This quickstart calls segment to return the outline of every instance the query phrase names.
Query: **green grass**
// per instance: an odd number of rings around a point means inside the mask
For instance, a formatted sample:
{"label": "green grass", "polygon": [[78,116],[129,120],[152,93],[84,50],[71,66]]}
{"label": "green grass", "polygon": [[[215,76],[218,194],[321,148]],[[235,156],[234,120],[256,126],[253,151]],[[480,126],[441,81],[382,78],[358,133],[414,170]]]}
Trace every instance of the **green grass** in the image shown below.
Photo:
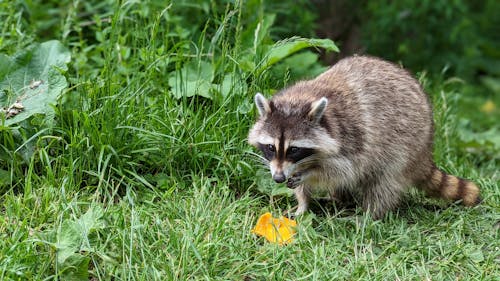
{"label": "green grass", "polygon": [[[263,62],[272,42],[269,30],[263,31],[261,45],[254,45],[256,22],[270,13],[261,2],[220,5],[213,1],[197,6],[192,1],[158,2],[64,2],[60,4],[9,1],[1,4],[1,52],[11,56],[31,42],[58,39],[71,49],[72,59],[67,76],[71,86],[55,109],[56,122],[52,127],[37,116],[16,128],[1,128],[0,170],[9,174],[8,183],[0,182],[0,280],[242,280],[494,280],[500,276],[500,176],[497,156],[480,151],[465,151],[459,136],[457,104],[463,104],[460,90],[448,89],[437,79],[423,78],[435,105],[436,130],[435,159],[446,171],[477,181],[482,189],[484,203],[474,209],[424,198],[420,193],[412,192],[399,209],[380,221],[373,221],[359,210],[309,213],[299,219],[298,233],[294,242],[284,247],[270,244],[250,233],[258,217],[268,210],[277,215],[296,204],[293,198],[276,190],[246,144],[246,134],[254,119],[252,96],[257,91],[273,92],[290,76],[267,68],[257,74],[254,70]],[[182,68],[194,62],[194,77],[212,76],[211,98],[202,98],[203,85],[190,89],[188,77],[181,76],[180,98],[176,98],[169,80],[176,72],[183,76]],[[223,79],[231,73],[229,94],[223,95]],[[293,65],[280,65],[280,69],[301,68]],[[17,12],[21,8],[30,10],[31,14]],[[206,61],[208,75],[200,64]],[[58,14],[57,20],[47,14]]]}

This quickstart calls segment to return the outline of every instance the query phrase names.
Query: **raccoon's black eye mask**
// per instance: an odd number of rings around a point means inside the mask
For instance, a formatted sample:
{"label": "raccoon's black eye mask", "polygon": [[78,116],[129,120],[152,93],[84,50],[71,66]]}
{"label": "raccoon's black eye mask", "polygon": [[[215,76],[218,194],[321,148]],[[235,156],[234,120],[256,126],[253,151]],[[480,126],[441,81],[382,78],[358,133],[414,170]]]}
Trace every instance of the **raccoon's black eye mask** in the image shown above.
{"label": "raccoon's black eye mask", "polygon": [[[311,148],[293,147],[293,146],[288,148],[284,156],[279,152],[278,158],[285,158],[279,160],[287,160],[294,163],[299,161],[314,154],[315,150]],[[265,158],[269,161],[275,158],[277,153],[275,145],[271,144],[259,144],[258,147],[262,152]]]}
{"label": "raccoon's black eye mask", "polygon": [[258,147],[262,152],[265,158],[269,161],[275,157],[276,151],[275,145],[271,144],[261,144],[259,143]]}
{"label": "raccoon's black eye mask", "polygon": [[287,149],[286,155],[286,159],[294,163],[299,161],[314,154],[315,150],[311,148],[307,148],[295,147],[292,146]]}

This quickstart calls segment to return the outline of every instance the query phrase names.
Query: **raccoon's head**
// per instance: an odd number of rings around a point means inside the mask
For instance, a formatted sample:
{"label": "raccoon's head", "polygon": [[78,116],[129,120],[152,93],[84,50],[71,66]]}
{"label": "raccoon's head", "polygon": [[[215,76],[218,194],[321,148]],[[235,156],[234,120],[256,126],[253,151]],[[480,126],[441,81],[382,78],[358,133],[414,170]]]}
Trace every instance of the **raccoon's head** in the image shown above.
{"label": "raccoon's head", "polygon": [[259,118],[250,131],[248,140],[250,144],[258,148],[268,162],[272,176],[275,182],[280,183],[288,181],[288,187],[295,187],[308,177],[311,171],[319,167],[322,157],[336,153],[339,149],[339,144],[330,134],[327,129],[325,114],[328,104],[327,98],[323,97],[316,100],[309,100],[305,98],[291,98],[284,95],[280,95],[268,100],[258,92],[255,96],[255,103],[259,113]]}

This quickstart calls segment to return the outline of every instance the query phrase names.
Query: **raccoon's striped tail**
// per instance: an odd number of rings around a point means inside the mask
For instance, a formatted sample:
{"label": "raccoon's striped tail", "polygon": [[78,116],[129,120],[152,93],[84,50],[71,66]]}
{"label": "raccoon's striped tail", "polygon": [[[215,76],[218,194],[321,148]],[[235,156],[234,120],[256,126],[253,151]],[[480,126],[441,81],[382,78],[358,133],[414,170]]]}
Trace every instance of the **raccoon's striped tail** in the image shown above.
{"label": "raccoon's striped tail", "polygon": [[437,167],[433,166],[431,171],[430,178],[424,186],[424,188],[429,195],[445,199],[454,200],[462,200],[462,203],[467,206],[474,206],[481,203],[480,191],[478,186],[471,181],[448,174],[438,169]]}

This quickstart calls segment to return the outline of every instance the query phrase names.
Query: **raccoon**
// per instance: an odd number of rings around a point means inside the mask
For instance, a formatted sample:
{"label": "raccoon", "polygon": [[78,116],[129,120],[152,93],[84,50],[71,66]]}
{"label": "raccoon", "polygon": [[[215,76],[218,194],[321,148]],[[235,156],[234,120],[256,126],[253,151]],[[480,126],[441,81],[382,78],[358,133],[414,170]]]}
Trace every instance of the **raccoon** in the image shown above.
{"label": "raccoon", "polygon": [[317,191],[324,191],[337,200],[352,198],[362,206],[363,210],[370,213],[374,219],[379,219],[398,205],[405,191],[412,186],[422,189],[430,196],[453,200],[462,200],[463,205],[472,206],[480,203],[480,192],[478,186],[471,181],[448,174],[437,168],[432,158],[433,130],[433,120],[430,102],[417,80],[403,68],[381,59],[367,56],[354,56],[341,60],[315,79],[298,83],[277,93],[269,101],[258,92],[254,99],[259,116],[249,133],[248,142],[261,151],[269,166],[272,177],[276,183],[286,183],[288,187],[293,188],[298,204],[295,215],[299,215],[307,211],[311,196]]}

